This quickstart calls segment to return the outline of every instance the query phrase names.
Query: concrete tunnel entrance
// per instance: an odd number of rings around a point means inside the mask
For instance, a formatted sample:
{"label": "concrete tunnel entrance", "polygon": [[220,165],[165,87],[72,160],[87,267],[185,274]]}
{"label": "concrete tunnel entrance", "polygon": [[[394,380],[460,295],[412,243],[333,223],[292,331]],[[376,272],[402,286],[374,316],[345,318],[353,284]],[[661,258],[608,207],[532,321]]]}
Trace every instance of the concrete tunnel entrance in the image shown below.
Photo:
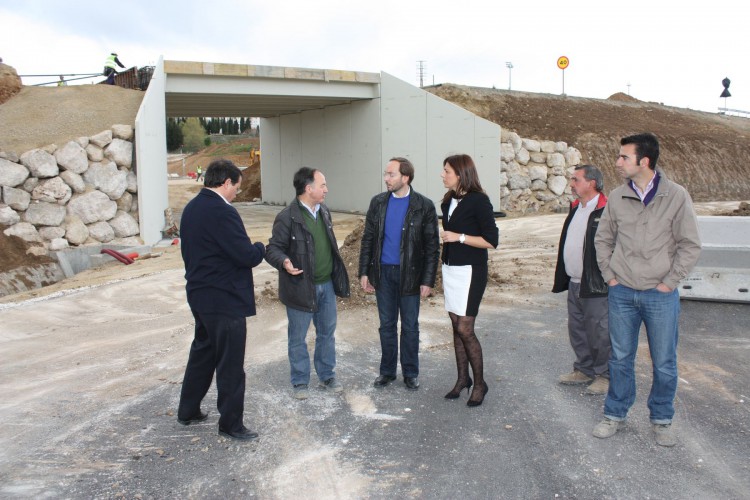
{"label": "concrete tunnel entrance", "polygon": [[[500,127],[457,106],[385,73],[176,61],[165,61],[160,58],[136,120],[136,157],[141,209],[141,236],[148,245],[159,242],[164,224],[164,210],[168,207],[165,121],[167,117],[243,116],[260,118],[262,159],[261,178],[263,203],[286,204],[295,197],[291,181],[294,172],[302,165],[320,168],[326,175],[331,188],[326,204],[335,211],[364,212],[372,196],[382,191],[382,170],[387,160],[395,155],[409,157],[415,166],[414,188],[438,203],[445,191],[438,175],[444,157],[458,152],[470,154],[475,159],[483,185],[498,185],[500,173]],[[495,209],[499,208],[499,194],[491,190],[490,195]]]}

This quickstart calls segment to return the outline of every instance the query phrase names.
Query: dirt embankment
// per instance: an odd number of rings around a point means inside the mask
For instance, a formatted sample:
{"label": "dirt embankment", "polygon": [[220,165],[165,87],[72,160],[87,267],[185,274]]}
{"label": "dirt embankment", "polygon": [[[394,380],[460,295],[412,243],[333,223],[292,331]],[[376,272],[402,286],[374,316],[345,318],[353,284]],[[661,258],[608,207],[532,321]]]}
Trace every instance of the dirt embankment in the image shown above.
{"label": "dirt embankment", "polygon": [[620,93],[606,100],[509,91],[444,84],[427,90],[505,128],[516,132],[522,137],[566,142],[581,150],[583,162],[594,164],[604,171],[606,192],[622,182],[614,168],[620,137],[649,130],[659,137],[661,144],[660,164],[668,175],[688,189],[695,201],[741,200],[750,198],[750,119],[664,106],[658,103],[644,102]]}

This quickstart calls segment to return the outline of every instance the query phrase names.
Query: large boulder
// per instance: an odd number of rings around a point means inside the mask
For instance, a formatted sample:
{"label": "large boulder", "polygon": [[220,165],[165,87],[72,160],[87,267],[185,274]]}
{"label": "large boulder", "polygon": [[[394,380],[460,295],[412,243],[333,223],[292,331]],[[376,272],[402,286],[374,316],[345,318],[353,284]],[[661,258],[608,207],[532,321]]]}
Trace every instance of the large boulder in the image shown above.
{"label": "large boulder", "polygon": [[28,169],[25,166],[0,158],[0,185],[14,187],[21,185],[29,177],[30,173]]}
{"label": "large boulder", "polygon": [[31,199],[64,205],[72,197],[72,191],[71,189],[60,176],[58,176],[40,182],[33,190],[31,194]]}
{"label": "large boulder", "polygon": [[18,222],[7,229],[3,231],[6,236],[16,236],[28,242],[36,242],[41,243],[42,239],[34,225],[27,222]]}
{"label": "large boulder", "polygon": [[133,195],[126,191],[120,198],[116,200],[117,205],[119,210],[126,212],[130,212],[132,208],[133,200]]}
{"label": "large boulder", "polygon": [[63,226],[65,230],[65,237],[70,244],[77,245],[83,244],[89,237],[89,231],[87,227],[77,215],[68,215],[65,220]]}
{"label": "large boulder", "polygon": [[31,203],[24,213],[23,220],[36,226],[58,226],[64,221],[67,209],[63,206],[55,203],[39,202],[40,203]]}
{"label": "large boulder", "polygon": [[5,226],[11,226],[16,224],[20,222],[20,216],[16,211],[9,207],[0,205],[0,225]]}
{"label": "large boulder", "polygon": [[90,143],[86,146],[85,150],[87,154],[88,159],[93,162],[101,162],[104,158],[104,154],[102,148]]}
{"label": "large boulder", "polygon": [[28,207],[31,200],[31,195],[22,189],[18,189],[6,186],[2,187],[2,198],[3,202],[14,210],[25,211]]}
{"label": "large boulder", "polygon": [[89,236],[97,241],[102,243],[106,243],[114,239],[115,236],[113,228],[106,222],[98,222],[88,225]]}
{"label": "large boulder", "polygon": [[111,200],[115,200],[122,196],[128,185],[126,172],[118,170],[115,163],[108,162],[106,163],[91,163],[88,170],[83,175],[84,181],[92,185],[107,195]]}
{"label": "large boulder", "polygon": [[58,238],[62,238],[65,234],[65,229],[61,227],[55,226],[51,226],[47,227],[42,227],[38,229],[38,233],[44,240],[51,241]]}
{"label": "large boulder", "polygon": [[117,124],[112,126],[111,130],[114,138],[121,139],[127,141],[131,141],[133,138],[133,128],[131,125],[121,124]]}
{"label": "large boulder", "polygon": [[68,204],[68,215],[77,215],[84,224],[89,224],[101,221],[106,221],[115,216],[117,210],[117,206],[116,202],[111,200],[107,195],[97,190],[93,190],[83,194],[73,196]]}
{"label": "large boulder", "polygon": [[133,146],[131,142],[115,138],[104,150],[104,156],[114,162],[117,166],[128,167],[132,166]]}
{"label": "large boulder", "polygon": [[88,157],[85,149],[81,147],[76,141],[69,141],[66,145],[59,149],[54,154],[55,158],[59,166],[66,170],[80,174],[86,171],[88,167]]}
{"label": "large boulder", "polygon": [[565,192],[565,188],[569,185],[567,179],[563,176],[553,176],[548,177],[547,183],[549,190],[559,197],[561,195]]}
{"label": "large boulder", "polygon": [[137,235],[139,232],[139,226],[137,221],[130,215],[122,211],[118,211],[115,217],[108,221],[108,223],[113,229],[116,237],[120,238]]}
{"label": "large boulder", "polygon": [[22,154],[20,158],[22,164],[28,168],[32,176],[39,178],[48,178],[57,176],[59,173],[59,169],[54,156],[43,149],[34,149]]}
{"label": "large boulder", "polygon": [[89,138],[89,143],[97,146],[103,148],[109,144],[112,140],[113,136],[111,130],[106,130]]}
{"label": "large boulder", "polygon": [[86,188],[85,183],[83,179],[80,175],[75,173],[67,170],[60,173],[59,177],[70,187],[73,192],[77,193],[81,193],[85,192]]}

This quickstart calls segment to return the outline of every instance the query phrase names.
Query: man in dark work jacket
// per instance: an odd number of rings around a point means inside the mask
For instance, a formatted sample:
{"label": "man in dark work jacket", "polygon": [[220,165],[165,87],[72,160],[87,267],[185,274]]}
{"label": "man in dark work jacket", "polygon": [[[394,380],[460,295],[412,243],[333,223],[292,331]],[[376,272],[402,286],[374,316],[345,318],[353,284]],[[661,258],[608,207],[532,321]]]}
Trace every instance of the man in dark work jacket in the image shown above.
{"label": "man in dark work jacket", "polygon": [[569,385],[589,384],[585,392],[589,394],[606,394],[609,386],[609,371],[608,364],[611,348],[608,324],[608,288],[598,267],[594,238],[607,201],[603,191],[603,176],[599,169],[591,165],[576,166],[570,180],[571,192],[579,198],[572,203],[570,212],[564,223],[560,241],[553,291],[557,293],[567,290],[568,328],[570,342],[576,357],[572,372],[559,376],[559,383]]}
{"label": "man in dark work jacket", "polygon": [[195,333],[183,382],[178,412],[178,422],[184,425],[202,422],[208,415],[200,410],[200,405],[210,386],[215,370],[218,395],[217,404],[219,412],[219,434],[233,439],[244,440],[256,439],[258,434],[246,428],[243,421],[245,384],[244,357],[246,341],[246,317],[256,315],[252,269],[263,261],[265,250],[263,243],[250,241],[238,212],[230,203],[238,194],[242,173],[230,160],[214,160],[206,170],[204,187],[195,198],[186,205],[181,220],[182,254],[185,266],[187,300],[195,319]]}

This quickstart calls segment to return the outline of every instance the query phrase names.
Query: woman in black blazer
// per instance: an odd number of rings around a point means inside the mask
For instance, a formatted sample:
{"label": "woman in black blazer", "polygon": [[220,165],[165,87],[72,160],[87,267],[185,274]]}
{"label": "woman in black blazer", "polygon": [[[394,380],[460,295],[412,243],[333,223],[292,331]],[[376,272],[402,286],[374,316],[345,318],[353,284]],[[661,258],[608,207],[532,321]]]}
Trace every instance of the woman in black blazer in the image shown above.
{"label": "woman in black blazer", "polygon": [[[470,156],[462,154],[447,157],[444,161],[441,177],[445,186],[448,190],[441,203],[443,232],[442,274],[446,309],[449,313],[452,324],[458,379],[453,389],[444,396],[448,399],[457,399],[462,391],[475,385],[466,406],[480,406],[488,390],[483,374],[483,358],[481,345],[474,331],[474,323],[487,282],[488,268],[488,248],[497,248],[499,232],[495,222],[492,204],[482,189],[474,162]],[[468,365],[471,364],[474,380],[469,377]]]}

